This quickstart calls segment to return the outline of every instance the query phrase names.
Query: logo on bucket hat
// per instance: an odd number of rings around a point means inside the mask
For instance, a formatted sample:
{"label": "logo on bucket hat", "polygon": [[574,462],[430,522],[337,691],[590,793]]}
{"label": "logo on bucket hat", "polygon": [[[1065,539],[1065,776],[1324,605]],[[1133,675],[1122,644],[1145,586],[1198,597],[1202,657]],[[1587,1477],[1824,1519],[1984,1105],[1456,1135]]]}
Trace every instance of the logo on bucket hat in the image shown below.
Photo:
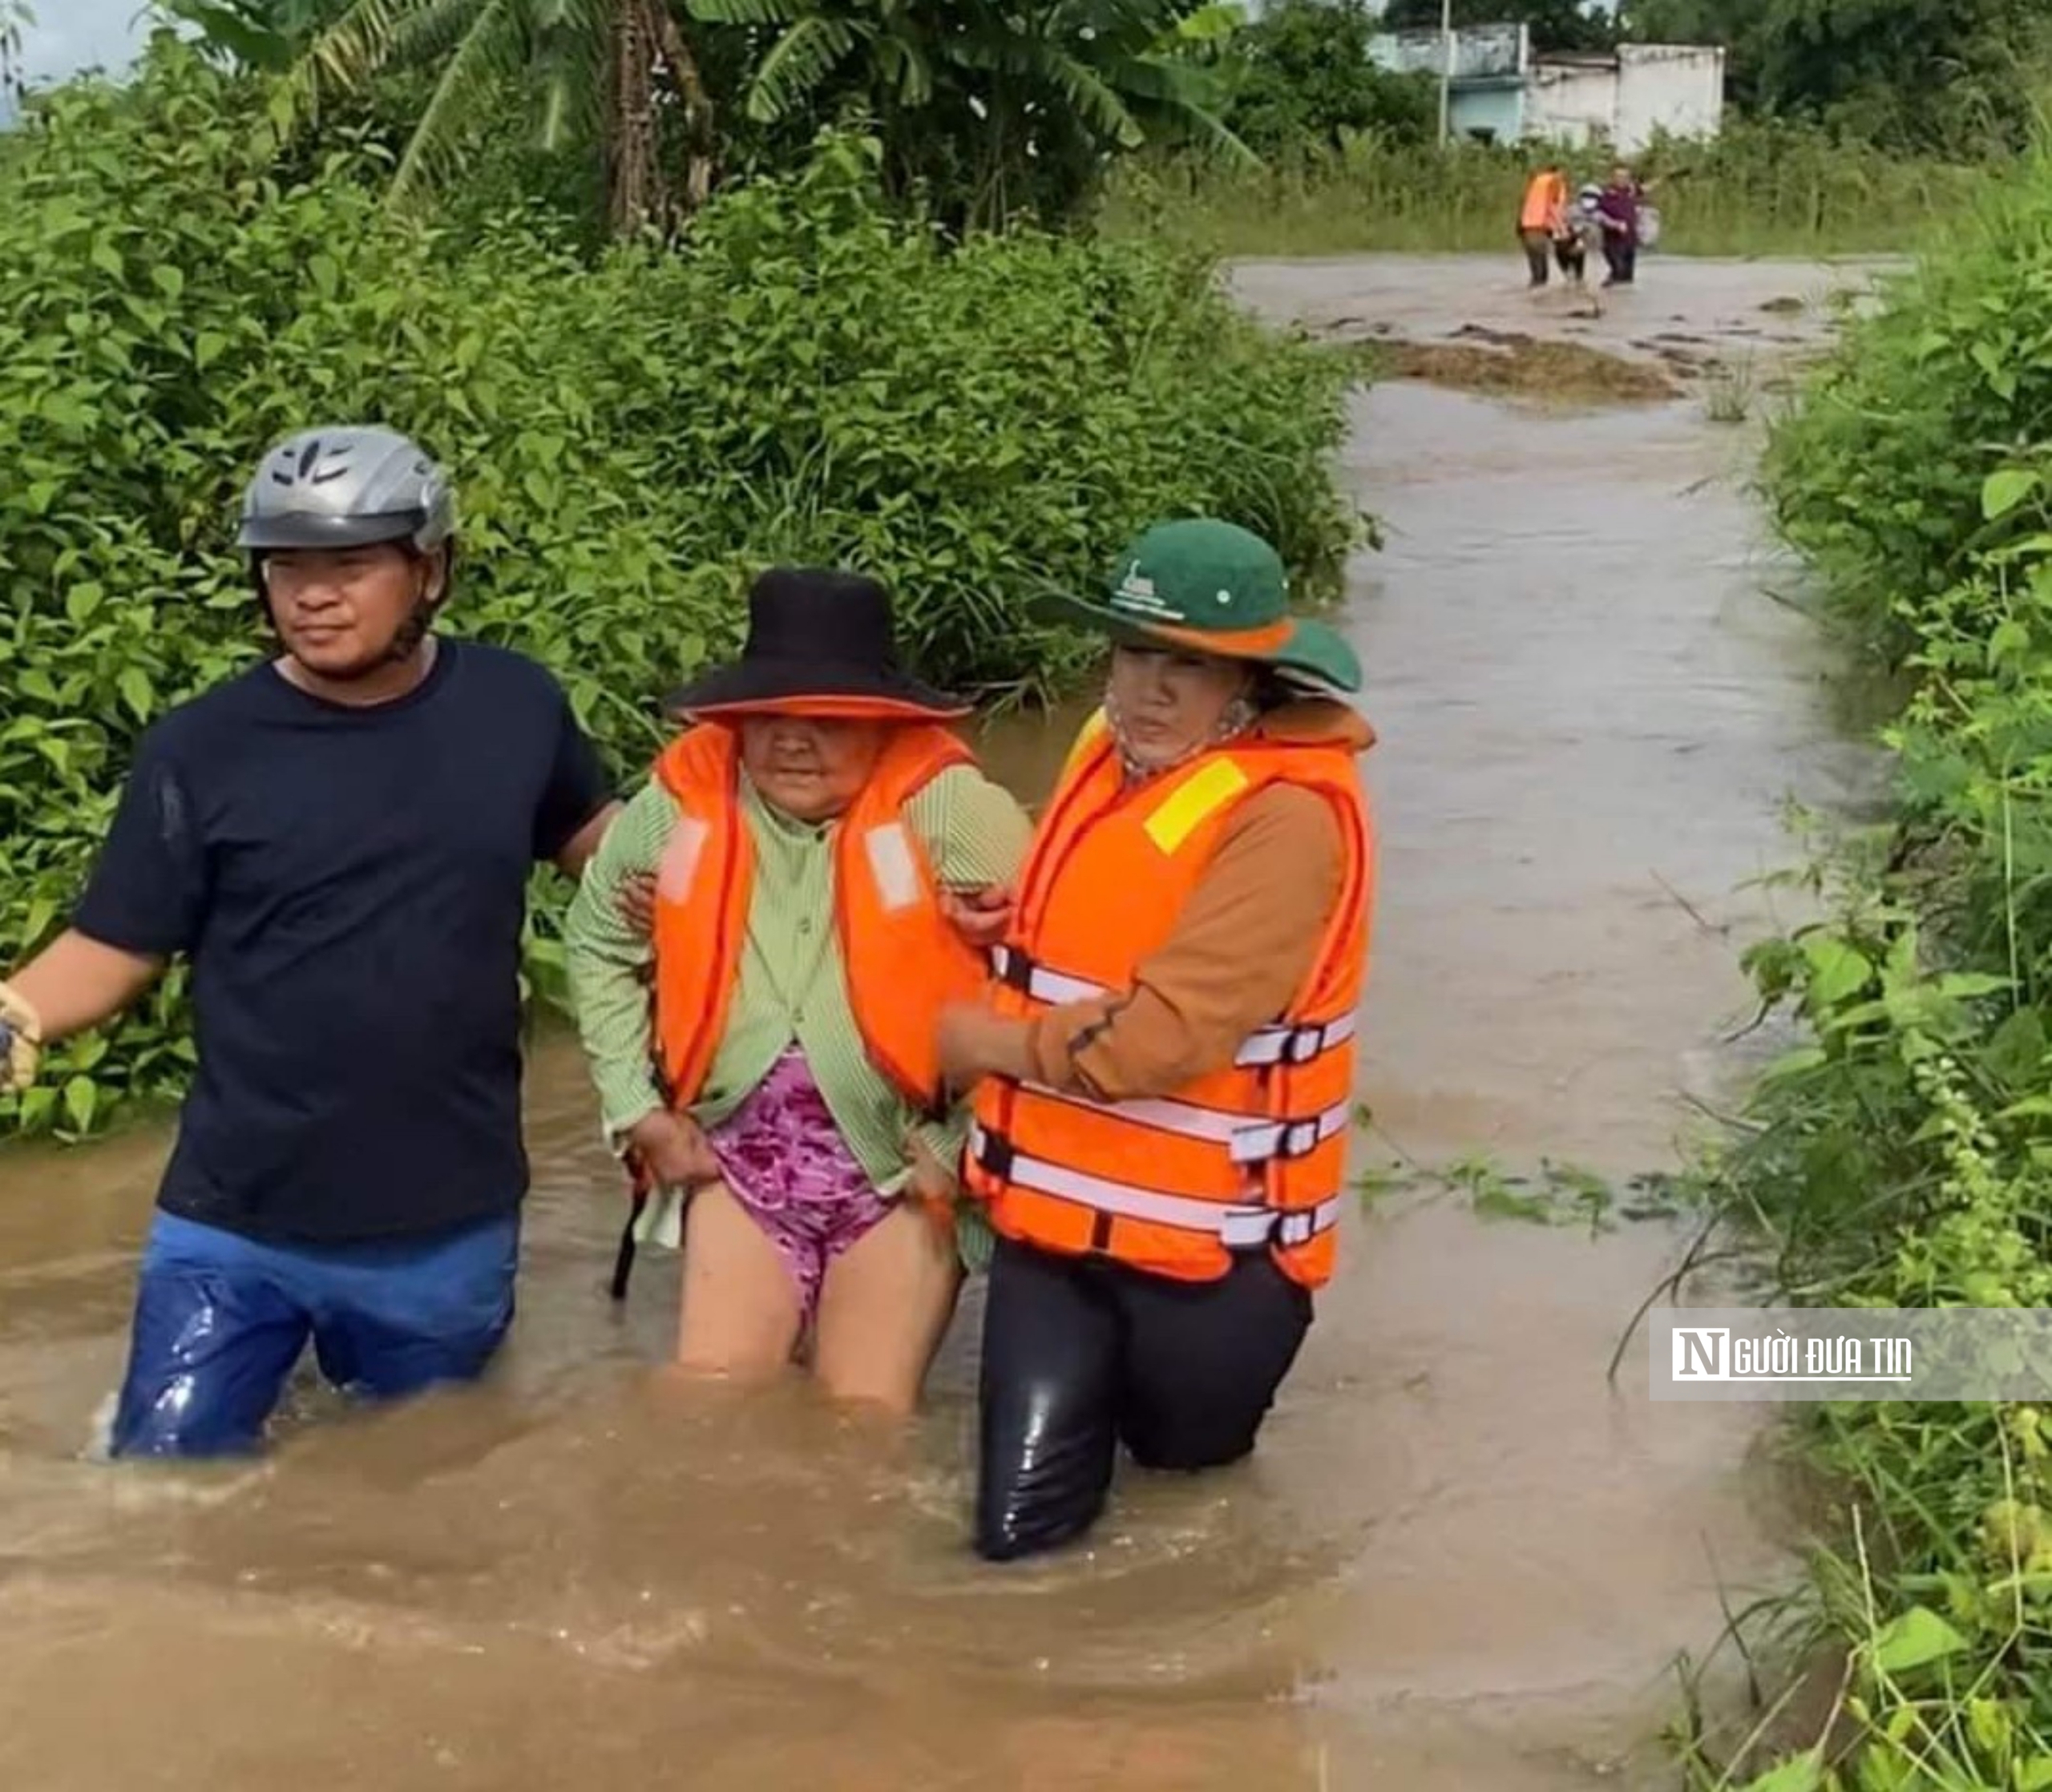
{"label": "logo on bucket hat", "polygon": [[1137,557],[1129,559],[1126,571],[1111,591],[1113,607],[1121,611],[1137,613],[1157,620],[1178,622],[1186,620],[1182,611],[1163,600],[1155,579],[1144,570],[1141,560]]}

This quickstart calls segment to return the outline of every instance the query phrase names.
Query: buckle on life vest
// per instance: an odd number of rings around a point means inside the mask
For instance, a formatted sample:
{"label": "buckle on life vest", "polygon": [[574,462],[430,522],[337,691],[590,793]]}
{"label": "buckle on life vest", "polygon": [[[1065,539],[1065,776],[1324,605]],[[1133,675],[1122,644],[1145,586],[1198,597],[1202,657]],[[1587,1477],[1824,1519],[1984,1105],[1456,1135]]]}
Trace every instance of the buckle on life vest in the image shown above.
{"label": "buckle on life vest", "polygon": [[1235,1058],[1236,1066],[1245,1068],[1267,1068],[1286,1063],[1296,1068],[1311,1063],[1327,1051],[1354,1037],[1357,1027],[1356,1017],[1350,1013],[1321,1024],[1264,1027],[1250,1036]]}
{"label": "buckle on life vest", "polygon": [[980,1123],[971,1122],[966,1144],[967,1155],[977,1167],[995,1177],[1005,1181],[1012,1181],[1016,1152],[1009,1138],[987,1131]]}
{"label": "buckle on life vest", "polygon": [[1286,1128],[1277,1152],[1278,1156],[1287,1159],[1297,1159],[1310,1155],[1323,1140],[1322,1129],[1319,1122],[1315,1120],[1293,1123]]}
{"label": "buckle on life vest", "polygon": [[1241,1129],[1232,1141],[1231,1155],[1236,1164],[1256,1164],[1278,1160],[1294,1160],[1308,1156],[1349,1126],[1352,1116],[1349,1103],[1337,1103],[1316,1116],[1294,1120],[1271,1122]]}
{"label": "buckle on life vest", "polygon": [[1338,1223],[1341,1203],[1336,1197],[1311,1209],[1287,1210],[1276,1215],[1275,1243],[1283,1249],[1301,1246]]}
{"label": "buckle on life vest", "polygon": [[992,949],[991,959],[993,973],[1000,984],[1049,1007],[1102,999],[1113,993],[1101,983],[1047,967],[1017,947],[1003,946]]}
{"label": "buckle on life vest", "polygon": [[1026,955],[1013,947],[1000,945],[992,949],[990,955],[993,975],[1000,984],[1020,994],[1030,994],[1032,966]]}

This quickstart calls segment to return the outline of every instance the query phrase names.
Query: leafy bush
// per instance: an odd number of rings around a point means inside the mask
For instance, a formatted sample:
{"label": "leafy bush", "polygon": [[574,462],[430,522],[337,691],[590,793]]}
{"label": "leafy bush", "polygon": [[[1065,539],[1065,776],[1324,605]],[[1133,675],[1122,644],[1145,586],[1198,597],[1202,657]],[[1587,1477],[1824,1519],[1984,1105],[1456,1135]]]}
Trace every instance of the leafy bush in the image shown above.
{"label": "leafy bush", "polygon": [[[1776,432],[1767,482],[1787,532],[1812,555],[1832,604],[1908,682],[1907,703],[1884,737],[1898,761],[1896,813],[1883,825],[1844,836],[1815,874],[1826,918],[1751,955],[1761,995],[1804,1021],[1808,1041],[1770,1071],[1749,1105],[1745,1130],[1709,1167],[1710,1187],[1727,1213],[1766,1233],[1786,1298],[1819,1304],[2052,1307],[2052,543],[2045,481],[2052,408],[2052,165],[2037,163],[2012,193],[1993,199],[1832,357],[1801,414]],[[2052,1786],[2052,1455],[2043,1406],[1851,1403],[1809,1411],[1819,1459],[1839,1474],[1857,1531],[1821,1566],[1812,1641],[1847,1658],[1848,1677],[1836,1713],[1853,1721],[1842,1757],[1817,1749],[1767,1783],[1868,1789]]]}
{"label": "leafy bush", "polygon": [[1231,38],[1226,60],[1234,84],[1225,121],[1242,139],[1265,155],[1339,147],[1348,133],[1369,132],[1398,143],[1432,142],[1437,132],[1436,85],[1430,76],[1395,75],[1371,62],[1368,46],[1383,26],[1363,0],[1276,0]]}
{"label": "leafy bush", "polygon": [[2045,67],[2047,19],[2039,0],[1635,0],[1625,14],[1630,37],[1643,42],[1719,43],[1728,47],[1730,102],[1751,116],[1807,120],[1901,155],[2006,155],[2026,147],[2035,121],[2034,84]]}
{"label": "leafy bush", "polygon": [[[1859,325],[1813,385],[1800,411],[1773,434],[1768,478],[1782,528],[1819,565],[1839,612],[1892,660],[1915,650],[1935,618],[1930,612],[1986,555],[2042,532],[2048,512],[2030,474],[2043,463],[2052,429],[2052,167],[2041,159],[1984,195],[1963,222],[1938,240],[1914,275],[1896,286],[1891,303]],[[1983,511],[1990,476],[1999,474],[1991,507]]]}
{"label": "leafy bush", "polygon": [[[314,420],[370,415],[414,433],[452,465],[463,498],[453,626],[531,652],[555,669],[618,767],[641,765],[660,737],[653,701],[674,679],[738,644],[745,580],[770,558],[846,559],[877,570],[897,587],[908,649],[931,675],[996,697],[1045,689],[1073,671],[1086,643],[1028,624],[1025,604],[1044,584],[1093,584],[1119,541],[1154,515],[1206,508],[1270,532],[1313,589],[1332,590],[1353,529],[1324,465],[1341,427],[1341,371],[1307,348],[1274,341],[1228,307],[1202,262],[1157,250],[1020,236],[980,241],[954,256],[875,204],[869,147],[832,138],[801,176],[723,195],[680,254],[624,248],[589,263],[516,217],[463,243],[392,223],[376,201],[377,155],[342,143],[315,169],[281,174],[261,87],[223,75],[163,40],[135,89],[83,85],[57,95],[0,160],[0,569],[11,601],[1,641],[0,959],[26,954],[62,923],[141,725],[261,652],[255,599],[230,543],[238,487],[267,442]],[[172,1093],[190,1063],[176,977],[127,1024],[57,1054],[52,1083],[7,1112],[17,1123],[87,1131],[127,1100]],[[555,887],[547,884],[531,970],[549,973]]]}

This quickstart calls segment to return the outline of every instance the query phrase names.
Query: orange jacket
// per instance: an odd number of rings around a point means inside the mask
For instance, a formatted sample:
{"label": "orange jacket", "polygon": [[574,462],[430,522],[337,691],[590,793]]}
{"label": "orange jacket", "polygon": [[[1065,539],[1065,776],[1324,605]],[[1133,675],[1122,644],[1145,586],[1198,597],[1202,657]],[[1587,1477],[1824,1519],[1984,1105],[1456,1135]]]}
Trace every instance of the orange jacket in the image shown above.
{"label": "orange jacket", "polygon": [[[936,1051],[936,1016],[947,1002],[976,999],[988,979],[985,963],[942,917],[937,882],[921,842],[903,817],[904,804],[943,769],[973,761],[968,748],[943,727],[919,723],[896,728],[867,784],[837,825],[834,913],[853,1013],[874,1063],[917,1109],[935,1112],[945,1105]],[[754,851],[737,797],[738,746],[728,727],[709,722],[688,729],[662,753],[656,773],[682,811],[659,876],[654,914],[655,1023],[658,1056],[672,1104],[682,1108],[697,1099],[719,1047],[738,975],[753,888]]]}
{"label": "orange jacket", "polygon": [[1527,187],[1520,220],[1520,230],[1544,230],[1557,235],[1562,232],[1569,198],[1566,177],[1555,171],[1535,176]]}
{"label": "orange jacket", "polygon": [[1169,1278],[1202,1282],[1226,1273],[1237,1250],[1267,1246],[1289,1275],[1307,1287],[1320,1287],[1332,1273],[1351,1112],[1355,1027],[1372,917],[1372,832],[1350,743],[1341,745],[1311,733],[1258,736],[1210,753],[1129,795],[1108,733],[1096,724],[1080,744],[1046,809],[1023,874],[1011,937],[996,955],[1000,1011],[1014,1018],[1131,988],[1137,966],[1168,940],[1233,807],[1254,791],[1278,781],[1310,789],[1329,800],[1346,839],[1345,894],[1329,921],[1312,969],[1288,1011],[1246,1039],[1234,1059],[1161,1099],[1105,1103],[1000,1078],[987,1079],[977,1095],[964,1180],[1001,1234],[1060,1254],[1097,1253]]}

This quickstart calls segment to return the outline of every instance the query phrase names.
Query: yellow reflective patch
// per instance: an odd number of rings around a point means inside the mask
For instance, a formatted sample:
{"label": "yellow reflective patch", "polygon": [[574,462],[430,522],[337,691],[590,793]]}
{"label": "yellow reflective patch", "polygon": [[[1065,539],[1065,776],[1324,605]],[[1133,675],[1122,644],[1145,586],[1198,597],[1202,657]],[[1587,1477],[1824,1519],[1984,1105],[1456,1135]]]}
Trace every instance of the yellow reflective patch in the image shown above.
{"label": "yellow reflective patch", "polygon": [[1102,708],[1093,711],[1083,724],[1064,764],[1064,775],[1073,771],[1089,752],[1103,738],[1109,730],[1109,720]]}
{"label": "yellow reflective patch", "polygon": [[1219,759],[1191,775],[1157,808],[1145,825],[1147,833],[1164,854],[1173,854],[1198,826],[1220,808],[1248,787],[1250,780],[1237,763],[1230,759]]}

